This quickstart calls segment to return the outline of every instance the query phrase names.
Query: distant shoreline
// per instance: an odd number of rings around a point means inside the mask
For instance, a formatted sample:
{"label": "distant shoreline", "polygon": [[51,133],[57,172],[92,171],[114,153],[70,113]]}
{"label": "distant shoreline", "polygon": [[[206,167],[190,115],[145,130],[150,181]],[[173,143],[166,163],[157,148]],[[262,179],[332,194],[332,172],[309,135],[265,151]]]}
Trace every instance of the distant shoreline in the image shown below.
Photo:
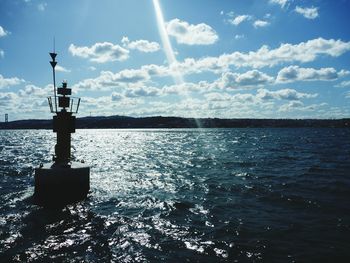
{"label": "distant shoreline", "polygon": [[[119,128],[123,129],[128,128],[304,128],[308,127],[321,128],[350,128],[350,118],[338,119],[231,119],[209,118],[192,118],[170,117],[155,116],[153,117],[137,117],[115,116],[109,116],[107,117],[87,117],[77,118],[76,123],[76,129],[94,129]],[[9,123],[0,122],[0,129],[52,129],[52,120],[35,120],[22,120],[7,122]]]}

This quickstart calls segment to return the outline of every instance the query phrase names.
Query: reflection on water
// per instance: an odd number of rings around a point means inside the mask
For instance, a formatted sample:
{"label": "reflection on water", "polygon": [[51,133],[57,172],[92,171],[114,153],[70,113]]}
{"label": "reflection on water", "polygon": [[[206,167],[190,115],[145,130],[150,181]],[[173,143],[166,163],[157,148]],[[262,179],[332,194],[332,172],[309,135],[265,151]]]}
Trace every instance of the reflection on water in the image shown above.
{"label": "reflection on water", "polygon": [[335,262],[350,259],[349,245],[350,241],[350,184],[349,177],[350,138],[348,129],[193,129],[166,130],[79,130],[73,136],[74,154],[77,160],[82,160],[91,165],[91,192],[88,199],[58,211],[45,210],[33,205],[30,200],[33,190],[33,167],[51,160],[55,137],[51,131],[0,131],[0,256],[5,261],[21,261],[125,262],[166,261],[175,262],[192,261],[205,262],[232,261],[245,262]]}

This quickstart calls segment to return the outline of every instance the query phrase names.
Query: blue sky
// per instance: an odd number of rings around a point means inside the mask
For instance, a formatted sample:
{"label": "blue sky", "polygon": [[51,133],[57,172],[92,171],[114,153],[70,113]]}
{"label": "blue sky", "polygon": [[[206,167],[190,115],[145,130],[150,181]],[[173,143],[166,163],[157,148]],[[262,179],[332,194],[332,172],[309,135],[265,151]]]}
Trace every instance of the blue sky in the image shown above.
{"label": "blue sky", "polygon": [[83,99],[79,116],[98,116],[105,115],[211,117],[228,118],[342,118],[350,116],[350,33],[349,22],[350,0],[234,0],[80,0],[43,1],[39,0],[0,0],[0,115],[8,113],[11,119],[50,118],[46,97],[52,95],[52,78],[48,52],[52,51],[54,36],[58,55],[57,81],[67,80],[74,93]]}

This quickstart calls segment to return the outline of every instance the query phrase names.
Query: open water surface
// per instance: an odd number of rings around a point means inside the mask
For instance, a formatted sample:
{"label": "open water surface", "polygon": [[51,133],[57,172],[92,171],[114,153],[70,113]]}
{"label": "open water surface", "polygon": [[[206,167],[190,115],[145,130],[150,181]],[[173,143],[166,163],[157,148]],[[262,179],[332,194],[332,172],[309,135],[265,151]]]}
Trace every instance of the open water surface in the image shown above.
{"label": "open water surface", "polygon": [[53,132],[46,130],[36,130],[0,131],[0,262],[224,262],[350,262],[350,129],[294,129],[197,129],[123,130],[79,130],[72,136],[76,159],[91,165],[91,192],[88,199],[59,210],[46,210],[32,204],[34,168],[51,160],[55,138]]}

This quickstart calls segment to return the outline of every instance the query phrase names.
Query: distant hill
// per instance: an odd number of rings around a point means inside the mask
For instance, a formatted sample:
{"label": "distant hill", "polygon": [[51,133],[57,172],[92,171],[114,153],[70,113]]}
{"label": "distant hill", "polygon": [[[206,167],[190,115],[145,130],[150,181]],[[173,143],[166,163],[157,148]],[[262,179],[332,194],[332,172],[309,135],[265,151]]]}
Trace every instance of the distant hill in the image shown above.
{"label": "distant hill", "polygon": [[[202,118],[196,119],[192,118],[170,117],[154,116],[156,117],[140,117],[138,118],[122,116],[110,116],[106,117],[88,117],[78,118],[76,124],[76,129],[109,128],[225,128],[270,127],[350,127],[350,118],[342,119],[230,119],[208,118]],[[32,119],[30,120],[19,120],[6,123],[2,122],[0,124],[0,129],[52,129],[52,120],[38,120]]]}

